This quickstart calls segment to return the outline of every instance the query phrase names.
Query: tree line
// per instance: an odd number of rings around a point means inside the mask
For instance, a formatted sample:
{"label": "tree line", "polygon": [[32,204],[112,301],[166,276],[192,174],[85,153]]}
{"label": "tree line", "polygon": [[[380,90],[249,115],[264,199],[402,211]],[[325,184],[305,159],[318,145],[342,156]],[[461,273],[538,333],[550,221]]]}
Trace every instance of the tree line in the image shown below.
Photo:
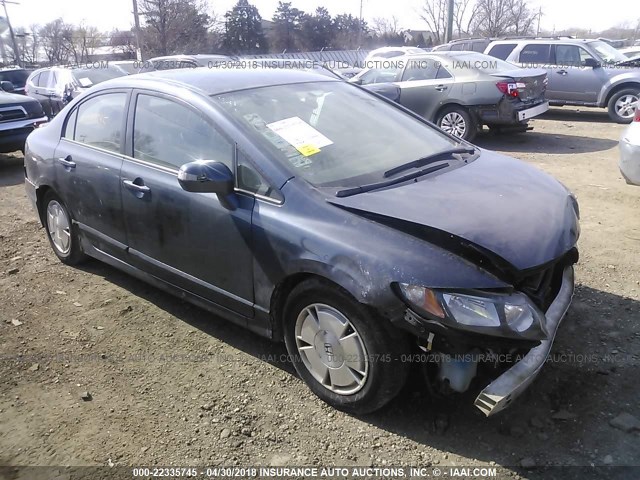
{"label": "tree line", "polygon": [[[72,25],[60,18],[41,26],[32,24],[28,29],[16,29],[16,35],[18,52],[13,52],[13,45],[4,40],[4,51],[9,53],[7,63],[14,63],[18,55],[24,64],[44,63],[57,64],[87,62],[95,47],[108,46],[133,59],[138,45],[146,59],[156,56],[186,53],[256,54],[322,50],[365,49],[391,45],[410,45],[427,47],[444,42],[447,22],[447,0],[424,0],[420,12],[416,13],[426,25],[425,32],[411,32],[400,27],[397,17],[375,18],[369,23],[350,14],[331,15],[325,7],[319,7],[309,13],[285,1],[280,1],[274,15],[269,19],[263,19],[256,7],[247,0],[240,0],[228,11],[220,16],[212,10],[206,0],[137,0],[142,25],[138,34],[133,30],[101,32],[95,27],[86,24]],[[454,0],[453,37],[524,35],[539,33],[539,23],[542,11],[531,8],[528,0]],[[616,32],[629,38],[638,36],[639,23],[634,26],[620,26]],[[606,32],[611,36],[616,36],[611,30]]]}

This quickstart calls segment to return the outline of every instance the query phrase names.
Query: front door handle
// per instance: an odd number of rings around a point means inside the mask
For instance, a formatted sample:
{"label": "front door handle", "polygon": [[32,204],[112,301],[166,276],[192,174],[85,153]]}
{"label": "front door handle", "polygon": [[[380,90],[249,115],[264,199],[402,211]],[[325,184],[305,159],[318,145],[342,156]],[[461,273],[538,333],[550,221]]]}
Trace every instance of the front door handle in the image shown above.
{"label": "front door handle", "polygon": [[61,157],[57,159],[58,163],[59,163],[66,167],[70,169],[75,169],[76,165],[76,163],[72,161],[72,159],[71,155],[66,156],[68,157]]}
{"label": "front door handle", "polygon": [[133,181],[129,180],[123,180],[123,183],[126,188],[134,192],[139,193],[145,194],[150,192],[150,188],[148,187],[143,184],[141,185],[134,182],[139,181],[141,182],[141,179],[137,179]]}
{"label": "front door handle", "polygon": [[567,75],[568,72],[566,70],[562,69],[556,72],[556,73],[565,76],[563,75]]}
{"label": "front door handle", "polygon": [[444,85],[437,85],[436,87],[435,85],[435,90],[440,91],[440,92],[444,91],[448,89],[448,87]]}

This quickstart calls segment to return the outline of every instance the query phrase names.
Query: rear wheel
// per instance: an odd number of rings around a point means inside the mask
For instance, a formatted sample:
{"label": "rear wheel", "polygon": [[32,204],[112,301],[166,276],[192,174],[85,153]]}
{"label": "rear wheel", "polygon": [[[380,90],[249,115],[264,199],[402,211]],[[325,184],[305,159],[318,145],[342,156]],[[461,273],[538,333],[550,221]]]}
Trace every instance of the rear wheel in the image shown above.
{"label": "rear wheel", "polygon": [[615,93],[610,99],[608,103],[608,112],[611,119],[618,123],[631,123],[634,117],[635,111],[640,95],[640,87],[636,88],[627,88]]}
{"label": "rear wheel", "polygon": [[470,141],[475,138],[478,128],[477,122],[475,121],[467,110],[460,106],[450,106],[452,107],[447,107],[440,112],[436,120],[436,124],[444,131],[452,135],[465,140]]}
{"label": "rear wheel", "polygon": [[285,342],[296,371],[314,393],[325,402],[340,410],[355,414],[365,414],[377,410],[394,398],[405,383],[408,371],[401,357],[407,348],[407,340],[403,333],[397,330],[352,298],[343,290],[319,278],[301,283],[292,291],[285,309]]}
{"label": "rear wheel", "polygon": [[76,227],[73,225],[72,218],[67,208],[59,197],[54,192],[50,191],[45,194],[43,201],[43,219],[48,238],[54,252],[63,263],[71,265],[78,264],[87,258],[80,248],[80,243]]}

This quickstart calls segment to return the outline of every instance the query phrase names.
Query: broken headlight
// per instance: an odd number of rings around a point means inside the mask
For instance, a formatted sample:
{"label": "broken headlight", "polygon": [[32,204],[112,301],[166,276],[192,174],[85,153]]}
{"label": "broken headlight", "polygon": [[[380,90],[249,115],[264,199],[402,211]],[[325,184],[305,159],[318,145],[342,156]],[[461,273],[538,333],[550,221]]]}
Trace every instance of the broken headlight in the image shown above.
{"label": "broken headlight", "polygon": [[481,334],[536,340],[541,340],[547,338],[547,332],[544,325],[545,321],[544,315],[523,293],[503,294],[497,293],[493,294],[483,292],[465,293],[441,291],[419,286],[399,283],[398,287],[406,302],[418,313],[427,318],[440,321],[453,327]]}

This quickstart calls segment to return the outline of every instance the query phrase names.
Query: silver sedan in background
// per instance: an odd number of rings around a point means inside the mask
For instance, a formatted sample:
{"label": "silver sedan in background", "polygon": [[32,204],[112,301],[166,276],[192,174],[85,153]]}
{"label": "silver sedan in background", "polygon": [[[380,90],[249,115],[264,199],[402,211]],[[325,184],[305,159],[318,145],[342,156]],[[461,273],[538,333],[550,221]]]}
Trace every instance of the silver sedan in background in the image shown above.
{"label": "silver sedan in background", "polygon": [[620,149],[620,158],[619,167],[621,172],[627,183],[640,186],[640,102],[637,103],[634,120],[625,130],[619,143]]}
{"label": "silver sedan in background", "polygon": [[495,131],[524,131],[528,129],[527,120],[545,112],[550,107],[544,97],[547,81],[547,73],[541,69],[524,69],[490,56],[474,52],[461,51],[410,55],[378,61],[370,68],[353,77],[350,82],[362,85],[392,83],[400,89],[399,103],[426,119],[431,121],[447,133],[471,141],[480,127],[485,124]]}

